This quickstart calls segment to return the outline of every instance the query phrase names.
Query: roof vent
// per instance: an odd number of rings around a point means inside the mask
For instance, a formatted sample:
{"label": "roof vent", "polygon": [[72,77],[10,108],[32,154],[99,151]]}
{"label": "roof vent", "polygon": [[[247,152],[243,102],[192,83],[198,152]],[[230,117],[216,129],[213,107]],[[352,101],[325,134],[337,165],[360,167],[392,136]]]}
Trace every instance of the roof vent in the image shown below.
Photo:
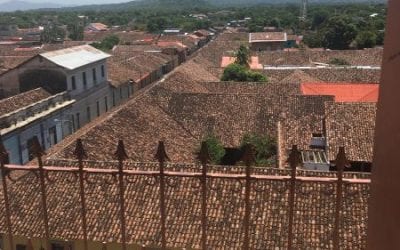
{"label": "roof vent", "polygon": [[326,145],[326,138],[320,133],[313,133],[312,136],[310,144],[310,148],[317,149],[325,149]]}

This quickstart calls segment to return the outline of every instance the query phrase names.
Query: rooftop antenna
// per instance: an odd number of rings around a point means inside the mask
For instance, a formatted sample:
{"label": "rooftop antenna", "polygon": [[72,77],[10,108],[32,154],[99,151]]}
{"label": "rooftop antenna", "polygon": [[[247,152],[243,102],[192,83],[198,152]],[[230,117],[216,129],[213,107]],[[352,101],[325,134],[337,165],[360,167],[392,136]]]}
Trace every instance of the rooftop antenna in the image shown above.
{"label": "rooftop antenna", "polygon": [[305,19],[306,21],[307,16],[308,0],[301,0],[302,2],[301,8],[300,11],[301,15],[300,13],[300,19],[304,21]]}

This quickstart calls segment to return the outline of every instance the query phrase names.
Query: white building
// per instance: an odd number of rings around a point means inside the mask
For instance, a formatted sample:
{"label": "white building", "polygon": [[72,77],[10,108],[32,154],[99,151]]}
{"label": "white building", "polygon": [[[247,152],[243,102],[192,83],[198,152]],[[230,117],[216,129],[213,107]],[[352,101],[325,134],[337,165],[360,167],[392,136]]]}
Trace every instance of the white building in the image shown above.
{"label": "white building", "polygon": [[66,92],[60,93],[53,96],[41,88],[38,88],[0,101],[0,133],[5,147],[9,153],[9,161],[13,164],[24,164],[31,160],[32,156],[30,152],[30,146],[35,136],[36,136],[45,150],[61,141],[63,137],[63,127],[62,120],[65,114],[72,106],[76,100],[70,100]]}
{"label": "white building", "polygon": [[62,134],[66,135],[78,129],[98,116],[99,116],[131,95],[131,93],[125,93],[127,90],[121,88],[117,90],[109,84],[108,78],[107,59],[111,56],[89,45],[83,45],[55,51],[43,53],[33,57],[19,66],[0,75],[0,88],[7,96],[11,96],[40,87],[53,95],[58,93],[65,92],[74,103],[62,116],[64,130]]}

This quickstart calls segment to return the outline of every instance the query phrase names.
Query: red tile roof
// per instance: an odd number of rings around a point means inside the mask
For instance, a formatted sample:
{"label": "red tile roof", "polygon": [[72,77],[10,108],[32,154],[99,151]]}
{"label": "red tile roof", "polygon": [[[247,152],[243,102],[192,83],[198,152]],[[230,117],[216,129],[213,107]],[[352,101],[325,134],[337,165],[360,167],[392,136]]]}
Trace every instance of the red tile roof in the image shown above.
{"label": "red tile roof", "polygon": [[379,93],[379,84],[357,84],[335,83],[301,83],[301,91],[303,95],[330,95],[335,96],[335,102],[377,102]]}

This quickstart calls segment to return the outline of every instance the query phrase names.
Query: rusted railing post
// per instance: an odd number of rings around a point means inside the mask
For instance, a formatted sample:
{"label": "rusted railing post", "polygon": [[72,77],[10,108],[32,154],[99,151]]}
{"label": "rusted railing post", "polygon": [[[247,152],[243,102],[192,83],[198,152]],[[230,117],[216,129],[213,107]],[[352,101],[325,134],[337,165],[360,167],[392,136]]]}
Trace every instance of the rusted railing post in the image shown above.
{"label": "rusted railing post", "polygon": [[48,212],[46,195],[45,171],[43,167],[42,156],[46,154],[45,153],[41,146],[37,137],[38,136],[34,136],[32,143],[30,152],[36,157],[38,162],[39,168],[39,177],[41,196],[42,206],[43,218],[45,233],[45,234],[46,245],[48,249],[50,237],[49,225]]}
{"label": "rusted railing post", "polygon": [[201,149],[199,153],[198,158],[200,161],[202,165],[201,187],[201,192],[202,198],[201,209],[202,237],[202,249],[205,250],[207,249],[207,165],[210,161],[210,157],[207,144],[206,142],[202,142]]}
{"label": "rusted railing post", "polygon": [[302,163],[301,158],[301,154],[297,147],[297,145],[293,145],[293,146],[289,155],[288,162],[290,166],[291,170],[290,182],[289,189],[289,200],[288,198],[289,204],[289,211],[288,232],[288,249],[291,250],[293,249],[293,235],[294,213],[295,200],[296,178],[296,167]]}
{"label": "rusted railing post", "polygon": [[159,163],[159,167],[160,189],[160,206],[161,228],[161,237],[162,249],[166,249],[166,215],[165,194],[165,180],[164,167],[164,163],[169,159],[166,153],[164,143],[163,141],[160,141],[158,147],[157,152],[155,156]]}
{"label": "rusted railing post", "polygon": [[341,210],[342,203],[343,183],[343,175],[344,167],[349,164],[348,163],[346,156],[344,147],[340,147],[335,162],[337,170],[337,179],[336,196],[335,217],[334,232],[334,236],[333,245],[335,250],[339,250],[340,248],[340,232]]}
{"label": "rusted railing post", "polygon": [[124,192],[125,194],[124,180],[123,163],[128,157],[126,153],[124,145],[122,140],[119,140],[116,152],[115,151],[115,156],[119,163],[118,168],[119,193],[120,211],[121,234],[122,242],[122,246],[123,250],[127,250],[126,231],[125,208],[125,201]]}
{"label": "rusted railing post", "polygon": [[78,159],[79,169],[79,179],[80,191],[81,207],[81,211],[82,227],[84,239],[84,250],[88,250],[88,246],[87,225],[87,213],[86,202],[85,191],[84,180],[83,159],[87,157],[86,153],[83,147],[81,139],[76,140],[76,147],[74,153],[75,157]]}
{"label": "rusted railing post", "polygon": [[9,205],[8,188],[6,178],[9,173],[8,172],[5,167],[6,166],[4,165],[9,163],[9,157],[8,153],[3,144],[1,136],[0,137],[0,164],[1,170],[0,174],[1,174],[3,189],[3,194],[5,209],[6,219],[6,223],[8,236],[10,247],[10,249],[13,249],[14,247],[12,231],[11,214],[10,203]]}
{"label": "rusted railing post", "polygon": [[244,226],[244,236],[243,249],[247,250],[250,249],[250,235],[249,231],[250,223],[250,218],[251,206],[250,202],[251,182],[251,166],[255,161],[255,151],[253,146],[249,144],[247,144],[246,146],[245,144],[242,160],[245,164],[246,168],[245,173],[246,177],[245,182],[245,205]]}

